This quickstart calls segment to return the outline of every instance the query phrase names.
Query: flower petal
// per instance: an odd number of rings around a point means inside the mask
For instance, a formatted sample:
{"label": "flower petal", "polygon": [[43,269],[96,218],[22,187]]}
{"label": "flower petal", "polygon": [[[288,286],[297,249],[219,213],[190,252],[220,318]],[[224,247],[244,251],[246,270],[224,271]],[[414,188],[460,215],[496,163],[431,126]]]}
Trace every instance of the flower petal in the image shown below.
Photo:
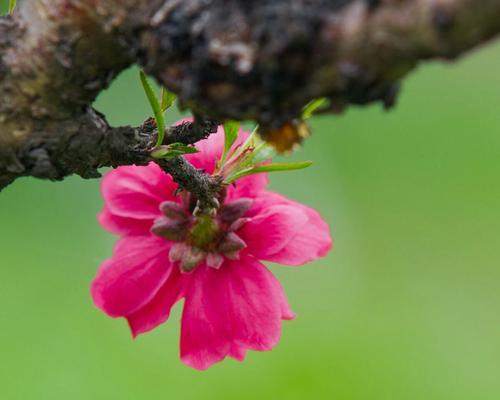
{"label": "flower petal", "polygon": [[308,220],[307,215],[300,209],[291,205],[275,205],[250,219],[238,232],[247,245],[248,250],[251,254],[260,259],[266,259],[283,249],[302,228],[307,224]]}
{"label": "flower petal", "polygon": [[127,317],[130,328],[134,337],[147,332],[167,321],[169,317],[171,309],[176,302],[184,295],[182,290],[184,281],[183,277],[178,268],[173,268],[170,275],[164,284],[159,290],[154,298],[147,304],[143,307]]}
{"label": "flower petal", "polygon": [[117,216],[129,218],[150,220],[155,218],[160,215],[159,207],[160,203],[166,200],[176,200],[173,194],[177,186],[169,175],[162,171],[158,165],[153,162],[146,166],[128,166],[120,167],[108,173],[104,178],[102,184],[102,191],[108,211],[112,214]]}
{"label": "flower petal", "polygon": [[251,218],[241,229],[238,233],[247,244],[249,253],[260,259],[287,265],[300,265],[324,256],[328,253],[332,245],[328,224],[324,222],[318,212],[306,206],[271,192],[263,192],[257,199],[247,215]]}
{"label": "flower petal", "polygon": [[332,248],[332,241],[328,224],[322,219],[318,212],[308,207],[303,206],[303,210],[307,215],[309,219],[308,223],[294,236],[290,242],[279,251],[268,258],[269,261],[291,266],[302,265],[306,263],[326,256]]}
{"label": "flower petal", "polygon": [[232,185],[228,187],[226,200],[229,201],[243,197],[253,198],[259,195],[268,186],[269,182],[268,173],[260,173],[258,174],[252,175],[239,179]]}
{"label": "flower petal", "polygon": [[171,264],[167,257],[171,242],[152,236],[128,236],[119,240],[115,247],[113,257],[102,264],[92,285],[91,290],[92,296],[96,305],[109,315],[113,317],[128,316],[149,302],[163,285],[171,272]]}
{"label": "flower petal", "polygon": [[148,234],[153,223],[153,219],[137,219],[118,216],[111,213],[106,205],[105,206],[98,216],[98,220],[102,227],[113,234],[122,235],[146,235]]}
{"label": "flower petal", "polygon": [[262,351],[269,350],[276,345],[280,337],[283,299],[282,289],[269,271],[258,261],[247,256],[238,261],[226,260],[219,271],[205,266],[199,267],[192,275],[185,296],[186,300],[182,319],[181,342],[181,358],[184,363],[196,369],[205,369],[228,356],[242,360],[247,349]]}
{"label": "flower petal", "polygon": [[[193,164],[196,168],[205,170],[208,174],[214,171],[217,161],[221,158],[224,146],[224,131],[223,126],[219,126],[217,132],[211,135],[206,139],[199,141],[195,145],[199,152],[197,153],[184,155],[185,158]],[[191,120],[184,120],[180,122],[188,122]]]}
{"label": "flower petal", "polygon": [[276,293],[279,294],[281,314],[281,318],[284,320],[291,320],[295,319],[296,315],[290,307],[285,293],[279,280],[270,272],[270,278],[272,279],[275,286]]}

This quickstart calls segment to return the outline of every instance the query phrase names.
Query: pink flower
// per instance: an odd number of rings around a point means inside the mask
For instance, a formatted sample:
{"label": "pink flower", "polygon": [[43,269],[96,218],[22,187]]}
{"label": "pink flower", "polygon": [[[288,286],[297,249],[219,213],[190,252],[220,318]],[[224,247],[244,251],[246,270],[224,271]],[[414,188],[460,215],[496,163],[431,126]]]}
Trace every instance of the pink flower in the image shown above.
{"label": "pink flower", "polygon": [[[279,342],[282,319],[291,319],[295,316],[290,309],[281,285],[260,260],[296,266],[326,255],[332,246],[328,227],[315,210],[274,193],[265,190],[268,183],[266,174],[253,175],[238,180],[236,186],[228,187],[224,203],[215,217],[193,217],[194,202],[185,195],[175,195],[177,185],[155,163],[142,167],[120,167],[107,174],[101,187],[106,204],[98,219],[104,228],[121,236],[114,249],[113,256],[102,264],[91,289],[95,304],[111,317],[124,317],[128,320],[133,336],[149,331],[168,320],[171,307],[180,299],[185,299],[182,320],[180,351],[182,361],[191,367],[205,369],[228,356],[243,361],[247,350],[268,351]],[[197,144],[200,153],[186,156],[196,167],[212,172],[223,148],[223,134],[221,128],[218,133]]]}

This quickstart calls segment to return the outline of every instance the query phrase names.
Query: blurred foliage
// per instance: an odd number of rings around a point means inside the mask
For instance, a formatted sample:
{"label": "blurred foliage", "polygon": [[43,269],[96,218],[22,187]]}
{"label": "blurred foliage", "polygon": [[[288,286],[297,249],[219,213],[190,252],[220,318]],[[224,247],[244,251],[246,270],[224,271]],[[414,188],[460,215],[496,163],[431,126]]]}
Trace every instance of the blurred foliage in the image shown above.
{"label": "blurred foliage", "polygon": [[[345,115],[313,118],[313,136],[293,159],[312,159],[315,165],[303,171],[273,175],[272,188],[317,208],[331,224],[336,243],[333,253],[325,260],[300,268],[272,267],[282,280],[298,319],[285,323],[281,343],[272,353],[251,353],[243,364],[230,360],[202,373],[187,368],[178,361],[179,306],[168,324],[133,342],[124,321],[110,319],[92,306],[88,286],[100,262],[110,255],[114,239],[99,228],[95,218],[102,204],[98,182],[72,178],[58,184],[23,178],[0,194],[0,354],[0,398],[9,400],[44,399],[271,399],[413,400],[500,399],[500,180],[500,44],[483,48],[457,64],[423,66],[405,82],[398,106],[387,114],[377,105],[362,109],[350,109]],[[115,124],[139,124],[150,114],[135,69],[125,72],[95,104]]]}

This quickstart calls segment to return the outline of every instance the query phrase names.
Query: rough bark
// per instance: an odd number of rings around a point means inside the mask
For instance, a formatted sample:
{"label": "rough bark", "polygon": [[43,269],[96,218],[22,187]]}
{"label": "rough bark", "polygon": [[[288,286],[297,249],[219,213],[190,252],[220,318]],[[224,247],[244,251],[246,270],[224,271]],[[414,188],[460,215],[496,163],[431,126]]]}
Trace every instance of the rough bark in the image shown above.
{"label": "rough bark", "polygon": [[[255,120],[266,128],[276,128],[299,116],[303,105],[315,97],[324,96],[330,98],[332,111],[339,111],[347,105],[382,101],[387,107],[393,104],[400,79],[422,60],[437,58],[452,59],[496,35],[500,30],[500,0],[335,0],[121,0],[21,0],[13,16],[0,19],[0,189],[20,176],[56,179],[75,173],[87,178],[98,176],[98,167],[149,162],[148,152],[155,136],[154,130],[137,127],[110,128],[103,116],[91,108],[94,99],[120,71],[137,62],[160,82],[179,95],[180,101],[200,115],[222,120],[227,118]],[[178,160],[162,165],[181,182],[185,173],[195,178],[184,179],[184,186],[201,193],[212,185]],[[167,132],[167,138],[192,144],[208,133],[199,124],[185,130],[176,128]]]}

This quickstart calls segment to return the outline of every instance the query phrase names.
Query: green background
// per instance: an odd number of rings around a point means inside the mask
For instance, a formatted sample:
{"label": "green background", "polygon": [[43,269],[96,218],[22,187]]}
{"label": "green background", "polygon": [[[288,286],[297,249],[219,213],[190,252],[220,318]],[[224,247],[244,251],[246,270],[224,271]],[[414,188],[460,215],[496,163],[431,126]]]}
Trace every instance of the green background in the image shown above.
{"label": "green background", "polygon": [[[75,177],[58,184],[23,178],[0,194],[0,399],[320,399],[365,400],[500,399],[500,376],[500,45],[489,45],[454,65],[433,64],[421,68],[406,80],[396,109],[385,113],[378,105],[313,120],[314,135],[294,158],[314,160],[315,164],[308,170],[273,176],[271,188],[319,209],[332,228],[336,245],[328,258],[301,268],[272,267],[285,287],[298,319],[284,323],[282,341],[271,353],[251,353],[243,364],[229,359],[202,373],[188,368],[178,360],[179,306],[168,324],[133,341],[124,321],[109,319],[92,305],[88,287],[100,262],[110,254],[115,238],[100,229],[95,218],[102,205],[98,180],[86,181]],[[123,74],[95,104],[115,124],[138,124],[150,113],[134,69]]]}

